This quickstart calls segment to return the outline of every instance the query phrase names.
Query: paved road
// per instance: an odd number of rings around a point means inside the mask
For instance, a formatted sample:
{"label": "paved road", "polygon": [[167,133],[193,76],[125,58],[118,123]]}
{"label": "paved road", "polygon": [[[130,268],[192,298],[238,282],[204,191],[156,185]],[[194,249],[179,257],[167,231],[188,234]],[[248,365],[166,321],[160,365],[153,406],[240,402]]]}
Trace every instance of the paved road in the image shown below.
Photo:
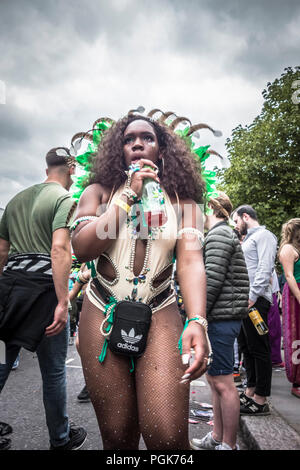
{"label": "paved road", "polygon": [[[38,363],[36,354],[30,352],[23,349],[21,351],[20,364],[17,370],[12,371],[4,388],[0,396],[0,421],[9,422],[15,431],[11,434],[12,444],[12,449],[21,450],[44,450],[49,448],[48,433],[45,421],[44,410],[42,400],[42,385]],[[83,425],[88,431],[88,438],[83,449],[102,449],[102,444],[96,420],[91,403],[79,403],[76,398],[84,384],[80,360],[74,345],[69,348],[67,360],[68,410],[70,418],[77,424]]]}
{"label": "paved road", "polygon": [[[19,368],[12,372],[0,397],[0,420],[11,424],[14,430],[11,436],[13,450],[44,450],[49,448],[47,427],[45,421],[42,399],[42,384],[36,355],[22,349]],[[84,384],[80,360],[75,347],[71,346],[68,351],[67,366],[68,390],[68,407],[70,419],[86,428],[88,433],[88,438],[82,450],[99,450],[103,448],[94,412],[91,403],[78,403],[77,396]],[[209,388],[204,378],[201,378],[191,386],[191,399],[200,402],[210,402],[210,395]],[[198,424],[190,424],[190,437],[202,437],[213,428],[204,421]],[[145,445],[141,439],[140,450],[145,449]],[[239,443],[242,449],[246,448],[239,437]]]}

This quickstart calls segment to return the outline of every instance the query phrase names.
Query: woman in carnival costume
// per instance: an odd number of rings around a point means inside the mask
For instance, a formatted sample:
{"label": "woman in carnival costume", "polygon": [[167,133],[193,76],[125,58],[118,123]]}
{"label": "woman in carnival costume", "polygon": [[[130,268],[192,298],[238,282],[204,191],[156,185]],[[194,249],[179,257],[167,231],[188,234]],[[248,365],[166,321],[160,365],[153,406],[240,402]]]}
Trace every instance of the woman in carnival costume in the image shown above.
{"label": "woman in carnival costume", "polygon": [[283,289],[282,300],[282,319],[285,359],[286,374],[289,381],[292,385],[291,393],[300,399],[300,372],[299,349],[300,327],[300,218],[294,218],[285,223],[282,227],[282,238],[278,256],[283,268],[286,281]]}
{"label": "woman in carnival costume", "polygon": [[[148,449],[189,449],[188,430],[189,382],[204,374],[210,361],[210,345],[207,337],[206,306],[206,280],[202,254],[203,231],[202,214],[197,203],[202,203],[204,187],[200,166],[185,141],[174,133],[174,129],[183,118],[175,118],[168,126],[161,120],[152,119],[155,110],[146,117],[132,112],[113,124],[106,118],[98,121],[97,153],[90,168],[92,176],[80,198],[73,228],[72,245],[77,258],[82,262],[93,262],[93,277],[87,288],[82,310],[79,328],[79,350],[86,382],[99,424],[105,450],[116,449],[138,449],[141,435]],[[154,228],[148,225],[141,200],[145,180],[160,183],[161,191],[158,195],[166,216],[162,226]],[[136,308],[150,310],[151,316],[146,349],[135,358],[132,352],[138,349],[138,344],[144,334],[138,334],[138,315],[134,327],[128,326],[123,314],[119,331],[117,324],[117,312],[123,309],[131,321]],[[177,272],[187,316],[184,332],[172,284],[174,253],[177,261]],[[120,350],[112,349],[112,338],[117,332],[123,337],[113,345]],[[197,126],[193,126],[183,132],[187,140]],[[165,119],[173,113],[165,113],[161,118]],[[87,136],[81,133],[74,138]],[[198,128],[209,127],[201,124]]]}

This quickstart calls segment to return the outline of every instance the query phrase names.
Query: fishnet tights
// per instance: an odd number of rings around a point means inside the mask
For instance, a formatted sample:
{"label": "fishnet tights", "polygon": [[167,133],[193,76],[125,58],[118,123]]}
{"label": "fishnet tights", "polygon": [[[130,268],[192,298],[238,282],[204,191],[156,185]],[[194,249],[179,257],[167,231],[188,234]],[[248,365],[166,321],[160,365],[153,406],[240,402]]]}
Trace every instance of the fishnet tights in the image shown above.
{"label": "fishnet tights", "polygon": [[100,364],[98,360],[104,341],[103,337],[99,330],[103,315],[85,296],[80,320],[79,333],[79,348],[86,382],[96,414],[103,441],[104,450],[119,449],[125,449],[130,450],[137,449],[141,433],[148,449],[154,450],[165,449],[189,449],[188,436],[188,410],[189,392],[188,385],[178,384],[184,372],[177,346],[178,340],[182,330],[182,322],[175,302],[153,315],[145,354],[135,362],[135,372],[129,373],[130,365],[129,357],[124,357],[114,354],[108,349],[104,363]]}

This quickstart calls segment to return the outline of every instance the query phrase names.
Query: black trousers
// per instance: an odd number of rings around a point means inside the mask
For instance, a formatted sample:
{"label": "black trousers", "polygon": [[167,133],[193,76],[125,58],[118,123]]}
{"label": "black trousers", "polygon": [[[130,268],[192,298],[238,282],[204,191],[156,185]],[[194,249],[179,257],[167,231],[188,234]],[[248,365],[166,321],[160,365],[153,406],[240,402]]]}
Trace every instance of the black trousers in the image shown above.
{"label": "black trousers", "polygon": [[[270,396],[271,392],[272,367],[270,343],[269,342],[269,333],[263,335],[259,335],[249,316],[242,321],[242,326],[238,340],[240,350],[243,355],[247,378],[247,387],[251,388],[255,386],[255,394],[262,396]],[[259,297],[254,305],[256,307],[266,324],[268,324],[268,313],[271,304],[264,297]]]}
{"label": "black trousers", "polygon": [[14,271],[7,269],[0,278],[0,340],[16,346],[23,347],[28,350],[34,352],[43,338],[45,333],[45,328],[52,323],[55,309],[57,305],[57,299],[52,277],[42,273],[22,272]]}

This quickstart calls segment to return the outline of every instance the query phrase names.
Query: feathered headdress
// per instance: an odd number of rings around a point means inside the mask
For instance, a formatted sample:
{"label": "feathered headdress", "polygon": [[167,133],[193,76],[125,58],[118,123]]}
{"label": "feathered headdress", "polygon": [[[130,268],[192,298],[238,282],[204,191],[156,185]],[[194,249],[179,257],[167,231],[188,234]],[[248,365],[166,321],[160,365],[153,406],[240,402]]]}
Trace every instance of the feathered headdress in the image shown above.
{"label": "feathered headdress", "polygon": [[[191,150],[195,158],[200,161],[202,169],[202,176],[206,183],[205,200],[207,201],[212,197],[217,197],[216,187],[217,179],[215,171],[206,169],[206,161],[211,155],[215,155],[225,162],[225,158],[215,151],[209,148],[211,145],[203,146],[196,146],[193,137],[199,137],[199,130],[208,129],[217,137],[222,135],[221,131],[215,130],[207,124],[201,123],[193,125],[189,119],[182,116],[177,116],[173,111],[164,112],[159,109],[152,109],[146,117],[157,121],[168,126],[185,141]],[[72,196],[75,200],[79,199],[81,194],[87,185],[89,179],[93,161],[97,153],[98,147],[105,131],[110,128],[114,121],[110,118],[104,117],[96,120],[93,125],[92,129],[86,132],[80,132],[75,134],[72,139],[70,152],[76,159],[81,168],[81,175],[74,177],[74,184],[72,188],[73,193]],[[127,113],[128,115],[144,113],[145,109],[141,106],[136,109],[132,109]],[[86,151],[81,154],[77,154],[81,147],[83,140],[88,140],[88,145]],[[153,116],[160,114],[156,119]]]}

